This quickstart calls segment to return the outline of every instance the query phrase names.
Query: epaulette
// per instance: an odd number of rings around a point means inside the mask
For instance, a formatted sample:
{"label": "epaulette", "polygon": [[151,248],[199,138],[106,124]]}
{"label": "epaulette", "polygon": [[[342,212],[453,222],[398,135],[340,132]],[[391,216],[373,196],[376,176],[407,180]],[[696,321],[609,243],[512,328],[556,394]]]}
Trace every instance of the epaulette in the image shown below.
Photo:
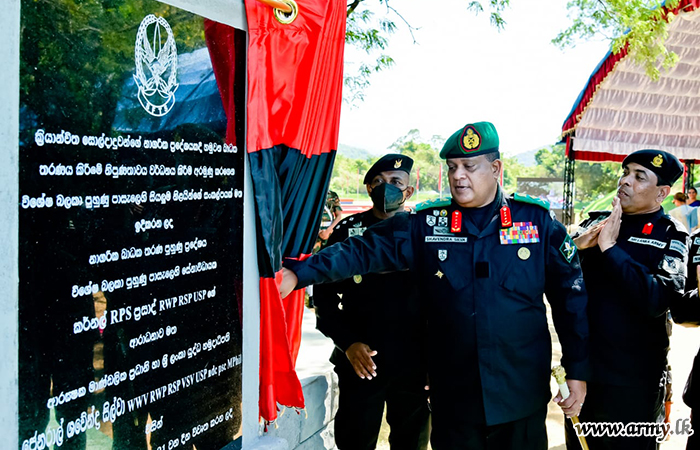
{"label": "epaulette", "polygon": [[661,216],[661,218],[666,220],[672,224],[674,229],[677,231],[682,232],[687,234],[691,234],[686,230],[686,227],[679,221],[673,217],[666,213],[663,213],[665,214]]}
{"label": "epaulette", "polygon": [[541,199],[533,197],[529,195],[525,195],[517,193],[513,193],[513,199],[516,201],[532,204],[539,206],[547,210],[551,209],[550,208],[550,203]]}
{"label": "epaulette", "polygon": [[451,197],[447,197],[443,199],[434,199],[423,202],[416,205],[416,211],[421,211],[429,208],[448,207],[451,203]]}

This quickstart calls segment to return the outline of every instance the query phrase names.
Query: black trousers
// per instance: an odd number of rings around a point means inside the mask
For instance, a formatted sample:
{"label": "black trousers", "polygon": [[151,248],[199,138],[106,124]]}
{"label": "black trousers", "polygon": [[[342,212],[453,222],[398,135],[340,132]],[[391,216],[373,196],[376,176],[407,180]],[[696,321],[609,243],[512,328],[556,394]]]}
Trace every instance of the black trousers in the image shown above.
{"label": "black trousers", "polygon": [[491,426],[473,423],[460,419],[459,411],[455,409],[444,416],[438,411],[433,412],[433,427],[431,439],[431,445],[433,450],[455,450],[459,449],[470,450],[547,450],[548,442],[545,423],[547,412],[546,404],[533,414],[519,420]]}
{"label": "black trousers", "polygon": [[425,373],[406,374],[401,376],[379,375],[371,380],[361,379],[352,371],[336,367],[339,380],[339,407],[335,419],[335,437],[338,448],[342,450],[375,450],[382,421],[385,404],[387,409],[387,421],[390,427],[389,441],[392,449],[426,450],[429,439],[429,410],[427,406],[427,393],[424,389],[426,382]]}
{"label": "black trousers", "polygon": [[[606,423],[651,423],[664,422],[664,404],[665,388],[661,387],[646,388],[636,387],[623,387],[592,383],[588,383],[586,400],[579,419],[583,423],[589,422]],[[659,444],[656,436],[629,437],[621,436],[613,437],[606,435],[597,437],[588,435],[586,439],[590,450],[646,450],[659,449]],[[568,450],[580,450],[581,446],[571,421],[566,419],[566,442]]]}

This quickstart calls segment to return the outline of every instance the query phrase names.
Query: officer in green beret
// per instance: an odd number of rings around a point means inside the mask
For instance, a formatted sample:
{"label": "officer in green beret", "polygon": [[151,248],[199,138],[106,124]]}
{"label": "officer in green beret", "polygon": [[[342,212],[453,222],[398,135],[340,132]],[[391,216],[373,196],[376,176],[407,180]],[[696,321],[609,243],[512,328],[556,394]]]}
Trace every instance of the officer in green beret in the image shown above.
{"label": "officer in green beret", "polygon": [[[421,450],[427,448],[429,436],[429,413],[425,388],[427,376],[425,346],[427,324],[416,281],[409,271],[391,273],[359,275],[347,280],[314,286],[315,310],[317,318],[316,328],[333,340],[335,347],[330,359],[338,376],[339,388],[339,405],[334,422],[335,439],[337,447],[342,450],[371,450],[376,447],[385,408],[391,412],[386,416],[391,432],[392,448]],[[364,182],[373,204],[371,209],[345,218],[335,229],[328,242],[329,246],[353,236],[362,236],[371,226],[399,214],[405,214],[404,205],[414,192],[409,176],[414,162],[410,157],[399,154],[387,154],[374,163],[364,177]]]}
{"label": "officer in green beret", "polygon": [[462,127],[447,140],[440,154],[447,162],[452,199],[423,204],[412,215],[397,215],[370,228],[360,237],[354,237],[333,246],[302,262],[286,262],[281,290],[283,296],[308,284],[328,282],[369,273],[410,270],[417,283],[426,306],[428,325],[428,366],[432,412],[431,446],[437,450],[450,449],[548,449],[545,421],[550,394],[551,344],[543,295],[547,295],[563,351],[562,363],[568,372],[571,396],[559,404],[568,416],[577,415],[585,398],[588,373],[588,326],[586,314],[587,299],[576,248],[563,225],[555,220],[545,204],[524,196],[506,197],[499,184],[502,168],[497,131],[490,122],[476,122]]}
{"label": "officer in green beret", "polygon": [[[667,314],[672,303],[681,299],[685,288],[688,234],[683,225],[665,213],[660,203],[670,194],[671,187],[683,173],[683,166],[675,156],[665,151],[646,149],[633,152],[624,159],[612,211],[606,219],[596,224],[586,224],[586,230],[576,237],[575,242],[580,252],[582,268],[589,296],[590,350],[591,372],[587,400],[580,418],[581,422],[652,423],[663,422],[668,348]],[[657,432],[647,436],[619,436],[605,435],[587,437],[591,448],[617,450],[657,449],[665,436],[660,428]],[[579,444],[572,426],[567,429],[567,448],[577,449]]]}

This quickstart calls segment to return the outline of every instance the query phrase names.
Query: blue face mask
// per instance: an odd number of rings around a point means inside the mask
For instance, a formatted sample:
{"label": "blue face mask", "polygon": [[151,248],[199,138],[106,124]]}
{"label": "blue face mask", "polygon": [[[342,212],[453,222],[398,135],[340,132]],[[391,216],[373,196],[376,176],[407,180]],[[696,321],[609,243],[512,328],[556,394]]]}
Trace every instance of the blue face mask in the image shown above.
{"label": "blue face mask", "polygon": [[383,183],[373,188],[370,194],[374,207],[381,211],[386,213],[398,210],[404,204],[404,198],[403,191],[395,186],[385,183]]}

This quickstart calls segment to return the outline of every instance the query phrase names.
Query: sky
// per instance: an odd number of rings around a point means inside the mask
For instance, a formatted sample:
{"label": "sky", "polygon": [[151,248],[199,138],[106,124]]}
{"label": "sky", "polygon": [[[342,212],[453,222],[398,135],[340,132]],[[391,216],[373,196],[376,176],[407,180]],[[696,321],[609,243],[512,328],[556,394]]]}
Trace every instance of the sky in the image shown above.
{"label": "sky", "polygon": [[[565,0],[513,0],[504,17],[507,23],[504,30],[499,32],[490,24],[487,12],[476,15],[466,9],[469,0],[391,0],[390,4],[415,28],[414,35],[418,43],[414,44],[408,29],[399,17],[392,16],[399,29],[390,39],[389,47],[385,52],[394,58],[395,66],[373,75],[364,101],[354,106],[344,103],[341,114],[339,143],[381,154],[388,152],[387,147],[410,130],[417,128],[425,139],[438,135],[446,138],[469,122],[491,121],[499,132],[501,152],[511,155],[540,148],[557,142],[563,123],[592,72],[609,49],[608,41],[582,42],[572,49],[560,50],[549,41],[569,25]],[[346,49],[346,71],[355,67],[362,56],[360,52]]]}

